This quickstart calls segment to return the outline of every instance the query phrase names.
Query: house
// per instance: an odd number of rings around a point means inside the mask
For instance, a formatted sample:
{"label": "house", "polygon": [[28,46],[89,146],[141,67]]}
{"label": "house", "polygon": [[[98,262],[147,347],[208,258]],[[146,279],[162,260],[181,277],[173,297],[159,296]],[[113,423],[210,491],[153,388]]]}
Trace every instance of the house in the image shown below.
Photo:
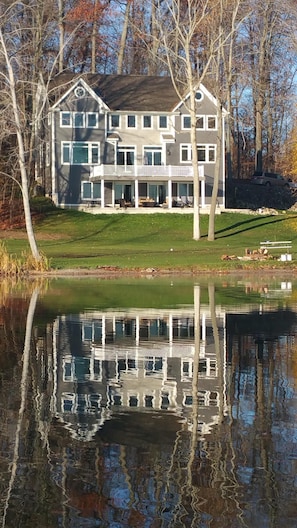
{"label": "house", "polygon": [[[45,159],[44,187],[57,206],[83,208],[91,206],[102,209],[107,207],[118,208],[123,206],[137,209],[150,206],[172,208],[193,205],[193,170],[191,160],[190,115],[185,103],[178,98],[170,78],[153,76],[87,74],[78,76],[73,74],[60,74],[52,83],[50,93],[50,104],[47,123],[47,139]],[[216,156],[217,128],[217,101],[202,84],[196,94],[197,108],[197,143],[201,208],[210,206]],[[225,194],[224,183],[224,160],[221,164],[218,199],[219,206],[224,207]]]}

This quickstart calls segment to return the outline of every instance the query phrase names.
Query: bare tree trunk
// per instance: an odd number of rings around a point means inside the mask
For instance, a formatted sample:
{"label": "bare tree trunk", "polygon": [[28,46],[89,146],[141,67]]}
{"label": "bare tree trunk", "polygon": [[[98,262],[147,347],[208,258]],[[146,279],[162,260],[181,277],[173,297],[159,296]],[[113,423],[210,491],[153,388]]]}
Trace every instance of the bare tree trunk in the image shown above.
{"label": "bare tree trunk", "polygon": [[26,229],[29,243],[33,257],[37,260],[42,260],[38,250],[34,234],[31,215],[30,207],[28,183],[28,178],[25,159],[24,139],[21,128],[19,108],[17,102],[14,72],[7,50],[3,35],[2,29],[0,29],[0,42],[2,47],[2,51],[5,58],[6,67],[8,73],[6,79],[10,95],[16,131],[18,148],[19,164],[21,176],[21,186],[25,219]]}
{"label": "bare tree trunk", "polygon": [[217,113],[218,121],[217,148],[216,157],[214,176],[213,187],[211,199],[211,204],[210,209],[208,229],[208,241],[215,241],[215,217],[217,201],[220,171],[222,166],[223,161],[222,156],[223,129],[222,106],[220,101],[218,101],[218,115]]}
{"label": "bare tree trunk", "polygon": [[59,62],[58,60],[59,68],[59,73],[63,72],[64,66],[64,41],[65,37],[64,18],[64,0],[58,0],[58,17],[59,39]]}
{"label": "bare tree trunk", "polygon": [[130,7],[130,0],[127,0],[126,5],[125,12],[124,21],[121,34],[120,46],[119,49],[118,58],[117,73],[119,74],[123,74],[123,65],[124,53],[125,49],[128,30],[129,19]]}
{"label": "bare tree trunk", "polygon": [[96,40],[98,28],[98,0],[95,0],[94,9],[94,16],[91,41],[92,42],[91,51],[91,73],[95,73],[96,71]]}

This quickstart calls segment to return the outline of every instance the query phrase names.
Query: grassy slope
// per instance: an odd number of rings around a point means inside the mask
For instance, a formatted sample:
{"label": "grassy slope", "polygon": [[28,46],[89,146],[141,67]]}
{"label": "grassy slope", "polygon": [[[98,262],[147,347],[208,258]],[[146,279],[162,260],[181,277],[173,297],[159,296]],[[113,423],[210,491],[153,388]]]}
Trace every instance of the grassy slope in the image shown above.
{"label": "grassy slope", "polygon": [[[191,214],[146,214],[132,215],[123,213],[111,215],[93,215],[79,212],[55,209],[47,212],[44,218],[35,225],[35,231],[40,250],[50,259],[53,268],[94,268],[100,266],[114,266],[124,268],[154,268],[223,269],[242,268],[248,265],[240,261],[221,261],[222,255],[244,256],[245,248],[257,249],[261,240],[293,240],[293,260],[297,241],[297,214],[284,214],[276,216],[248,215],[236,213],[224,213],[216,217],[216,239],[213,243],[207,241],[208,216],[201,215],[201,240],[192,241],[192,226],[193,218]],[[26,241],[16,237],[5,242],[9,252],[19,255],[23,250],[28,248]],[[294,263],[282,263],[274,261],[275,266],[295,267]],[[260,263],[249,263],[249,266],[257,267]]]}

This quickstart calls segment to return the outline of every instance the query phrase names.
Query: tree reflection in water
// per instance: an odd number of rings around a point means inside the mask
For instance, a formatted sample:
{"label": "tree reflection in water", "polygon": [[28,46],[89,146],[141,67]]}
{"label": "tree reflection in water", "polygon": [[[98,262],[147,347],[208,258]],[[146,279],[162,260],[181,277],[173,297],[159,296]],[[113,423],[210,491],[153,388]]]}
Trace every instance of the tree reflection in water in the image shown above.
{"label": "tree reflection in water", "polygon": [[[13,364],[8,356],[2,355],[2,372],[0,398],[2,420],[1,455],[2,526],[20,525],[27,526],[196,527],[238,528],[244,526],[294,527],[297,519],[295,468],[297,456],[295,353],[296,314],[294,305],[269,302],[257,310],[254,302],[243,307],[218,304],[216,298],[218,286],[213,282],[193,285],[194,304],[176,308],[118,309],[109,310],[97,308],[52,316],[54,306],[46,314],[47,295],[44,291],[37,302],[38,290],[34,290],[28,305],[27,322],[20,333],[20,322],[10,308],[9,324],[2,308],[1,342],[15,350],[16,342],[19,351]],[[15,295],[16,307],[25,306]],[[31,336],[33,314],[37,303],[33,329]],[[24,346],[21,357],[21,342],[24,335]],[[11,307],[11,297],[4,302]]]}

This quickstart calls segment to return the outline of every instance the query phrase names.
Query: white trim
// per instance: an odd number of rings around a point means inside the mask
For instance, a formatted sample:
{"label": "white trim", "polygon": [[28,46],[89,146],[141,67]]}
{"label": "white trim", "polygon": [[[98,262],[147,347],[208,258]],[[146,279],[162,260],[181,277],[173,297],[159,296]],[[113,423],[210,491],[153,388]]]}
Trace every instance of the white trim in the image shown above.
{"label": "white trim", "polygon": [[78,85],[82,85],[85,89],[88,94],[97,101],[100,110],[104,109],[104,110],[108,111],[109,107],[105,104],[101,98],[96,95],[96,94],[84,80],[84,79],[80,77],[77,80],[73,85],[73,81],[71,81],[71,84],[68,90],[64,93],[62,97],[57,100],[57,102],[50,108],[54,109],[58,108],[61,103],[62,102],[66,99],[71,92],[75,90],[75,89]]}
{"label": "white trim", "polygon": [[[205,161],[201,160],[198,159],[198,163],[201,164],[214,164],[216,159],[217,146],[215,143],[211,144],[210,143],[206,144],[200,142],[196,144],[197,148],[197,154],[198,152],[198,148],[200,147],[204,147],[205,149]],[[190,143],[181,143],[180,146],[180,157],[179,162],[182,164],[191,163],[192,159],[192,147]],[[211,150],[214,150],[214,160],[209,161],[209,154]],[[182,157],[182,151],[187,152],[187,160],[183,160]]]}
{"label": "white trim", "polygon": [[[206,115],[205,118],[206,130],[211,131],[217,131],[218,129],[218,120],[217,115]],[[215,126],[213,127],[209,127],[209,119],[214,119],[215,121]]]}
{"label": "white trim", "polygon": [[[158,117],[158,121],[157,126],[158,124],[158,130],[164,131],[168,131],[169,129],[169,115],[165,114],[160,114]],[[165,127],[161,127],[160,124],[160,119],[161,117],[165,117],[166,119],[167,126]]]}
{"label": "white trim", "polygon": [[[149,130],[153,129],[153,116],[149,114],[143,114],[142,117],[142,129],[145,130]],[[149,119],[150,117],[150,126],[144,126],[144,119],[148,117]]]}
{"label": "white trim", "polygon": [[[202,83],[200,84],[199,84],[195,90],[196,91],[201,90],[202,93],[217,107],[218,105],[217,100],[205,87]],[[174,112],[178,111],[178,110],[185,102],[190,97],[190,93],[187,93],[185,97],[177,103],[177,104],[173,109],[172,111]]]}
{"label": "white trim", "polygon": [[[126,116],[126,129],[129,130],[135,130],[137,127],[137,118],[136,114],[132,113],[128,113]],[[128,118],[130,117],[134,117],[135,121],[135,125],[133,126],[128,126]]]}
{"label": "white trim", "polygon": [[[109,115],[109,122],[108,131],[110,131],[117,130],[121,128],[121,118],[122,116],[116,112],[111,112]],[[112,118],[114,117],[118,117],[119,121],[119,122],[118,126],[113,125],[112,122]]]}
{"label": "white trim", "polygon": [[[99,112],[85,112],[75,111],[61,110],[60,113],[60,128],[78,128],[97,129],[99,124]],[[83,116],[83,124],[80,126],[75,126],[75,116],[79,114]],[[88,116],[89,116],[93,114],[96,118],[96,122],[95,126],[88,126]],[[62,123],[63,119],[63,114],[69,114],[69,124],[65,125]]]}
{"label": "white trim", "polygon": [[[68,166],[72,165],[76,166],[87,165],[96,165],[96,166],[100,165],[100,142],[90,141],[61,141],[61,166]],[[88,156],[88,162],[78,163],[73,163],[73,146],[76,144],[82,144],[88,147]],[[98,150],[98,161],[96,162],[89,161],[92,160],[92,152],[93,146],[96,146]],[[64,146],[69,145],[69,155],[70,161],[65,163],[63,153],[64,155]]]}

